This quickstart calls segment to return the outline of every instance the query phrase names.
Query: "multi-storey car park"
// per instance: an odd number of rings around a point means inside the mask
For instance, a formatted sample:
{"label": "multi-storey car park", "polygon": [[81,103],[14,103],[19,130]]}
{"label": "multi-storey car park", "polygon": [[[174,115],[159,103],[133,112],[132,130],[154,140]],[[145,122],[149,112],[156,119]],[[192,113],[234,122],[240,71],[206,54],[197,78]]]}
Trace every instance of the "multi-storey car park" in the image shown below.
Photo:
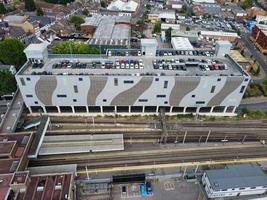
{"label": "multi-storey car park", "polygon": [[97,114],[101,113],[136,114],[155,114],[164,109],[166,114],[178,114],[193,113],[233,115],[242,98],[250,79],[249,75],[227,54],[229,45],[225,42],[218,42],[214,55],[204,50],[174,50],[162,51],[157,49],[156,41],[152,39],[142,39],[142,48],[134,53],[119,51],[115,53],[110,51],[105,55],[58,55],[48,54],[46,44],[32,44],[25,49],[28,60],[16,75],[16,79],[26,105],[30,112],[59,113],[88,113]]}

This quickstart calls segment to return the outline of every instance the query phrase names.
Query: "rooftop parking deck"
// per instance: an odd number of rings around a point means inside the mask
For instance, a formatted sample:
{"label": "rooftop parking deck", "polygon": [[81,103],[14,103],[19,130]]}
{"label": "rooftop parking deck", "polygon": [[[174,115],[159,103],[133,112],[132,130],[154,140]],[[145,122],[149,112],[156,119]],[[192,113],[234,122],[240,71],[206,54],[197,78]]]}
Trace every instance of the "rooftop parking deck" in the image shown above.
{"label": "rooftop parking deck", "polygon": [[208,53],[205,55],[201,54],[197,55],[186,54],[172,55],[168,53],[160,55],[154,57],[142,56],[106,56],[94,55],[96,56],[88,55],[50,55],[45,63],[37,65],[37,64],[28,63],[20,73],[26,75],[97,75],[101,76],[116,75],[151,76],[225,76],[240,76],[245,73],[241,68],[231,57],[227,56],[224,58],[219,58],[212,56]]}

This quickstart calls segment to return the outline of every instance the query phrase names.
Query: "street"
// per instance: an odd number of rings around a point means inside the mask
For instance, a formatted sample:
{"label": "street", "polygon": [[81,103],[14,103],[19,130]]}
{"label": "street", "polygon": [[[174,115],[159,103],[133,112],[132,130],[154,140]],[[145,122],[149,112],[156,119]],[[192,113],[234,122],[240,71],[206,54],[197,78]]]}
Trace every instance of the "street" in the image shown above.
{"label": "street", "polygon": [[[267,73],[267,64],[263,56],[257,49],[252,42],[249,37],[249,33],[242,33],[241,36],[241,38],[244,43],[246,47],[253,56],[258,63],[262,68],[264,71],[266,75]],[[260,82],[266,78],[265,76],[265,78],[255,81],[256,82]]]}

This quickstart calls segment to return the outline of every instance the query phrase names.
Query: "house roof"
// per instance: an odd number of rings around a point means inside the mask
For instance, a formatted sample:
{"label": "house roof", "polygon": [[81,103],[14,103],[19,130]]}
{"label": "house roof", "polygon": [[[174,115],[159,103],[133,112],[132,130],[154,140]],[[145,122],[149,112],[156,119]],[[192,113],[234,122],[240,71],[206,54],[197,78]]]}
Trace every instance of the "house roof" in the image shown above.
{"label": "house roof", "polygon": [[138,6],[138,3],[132,0],[130,0],[126,2],[125,2],[121,0],[117,0],[112,2],[110,2],[112,3],[108,5],[107,9],[110,10],[126,11],[129,12],[135,12]]}

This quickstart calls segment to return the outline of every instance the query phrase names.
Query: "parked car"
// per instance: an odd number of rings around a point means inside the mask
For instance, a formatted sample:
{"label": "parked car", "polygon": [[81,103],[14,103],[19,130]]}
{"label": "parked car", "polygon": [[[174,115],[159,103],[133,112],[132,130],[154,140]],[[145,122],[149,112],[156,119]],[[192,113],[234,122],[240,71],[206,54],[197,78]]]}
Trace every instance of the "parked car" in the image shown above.
{"label": "parked car", "polygon": [[127,192],[126,186],[124,186],[126,185],[122,186],[122,194],[126,194]]}
{"label": "parked car", "polygon": [[151,182],[146,182],[146,193],[149,194],[147,195],[152,194],[152,187]]}
{"label": "parked car", "polygon": [[140,185],[140,193],[141,197],[145,197],[146,196],[146,192],[145,185],[146,184],[142,183]]}

